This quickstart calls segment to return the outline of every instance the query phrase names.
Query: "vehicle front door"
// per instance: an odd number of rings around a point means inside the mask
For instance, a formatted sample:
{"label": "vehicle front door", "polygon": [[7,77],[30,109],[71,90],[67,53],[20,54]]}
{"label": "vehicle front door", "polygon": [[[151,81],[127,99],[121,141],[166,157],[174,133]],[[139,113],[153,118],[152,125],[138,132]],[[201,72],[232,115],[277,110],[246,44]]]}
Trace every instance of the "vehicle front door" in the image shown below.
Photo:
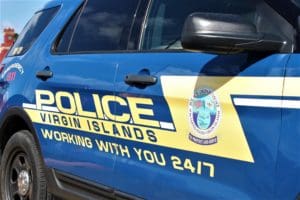
{"label": "vehicle front door", "polygon": [[276,159],[281,127],[281,102],[284,77],[284,68],[290,54],[254,53],[203,53],[183,50],[180,39],[185,19],[194,12],[207,12],[237,14],[253,23],[262,31],[275,33],[291,42],[287,33],[293,28],[277,13],[263,1],[216,0],[204,1],[192,0],[184,1],[162,0],[153,0],[149,5],[149,13],[143,26],[144,30],[138,52],[125,53],[120,55],[116,80],[116,96],[126,99],[125,106],[117,105],[117,113],[124,115],[123,122],[116,127],[116,131],[121,139],[117,141],[118,145],[127,150],[125,155],[117,156],[115,167],[118,189],[149,199],[249,199],[253,198],[270,199],[274,198]]}

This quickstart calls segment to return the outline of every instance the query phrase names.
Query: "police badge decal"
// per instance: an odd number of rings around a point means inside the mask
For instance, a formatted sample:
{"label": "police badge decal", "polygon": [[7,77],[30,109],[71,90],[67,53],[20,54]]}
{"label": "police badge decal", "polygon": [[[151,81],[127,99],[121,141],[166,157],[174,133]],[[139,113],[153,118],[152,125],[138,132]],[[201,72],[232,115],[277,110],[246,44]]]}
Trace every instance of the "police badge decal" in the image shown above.
{"label": "police badge decal", "polygon": [[212,145],[218,143],[218,136],[214,133],[219,124],[221,117],[221,108],[218,100],[216,95],[214,94],[212,89],[206,88],[195,90],[194,95],[189,101],[189,118],[191,129],[190,127],[191,132],[189,134],[189,140],[200,145]]}

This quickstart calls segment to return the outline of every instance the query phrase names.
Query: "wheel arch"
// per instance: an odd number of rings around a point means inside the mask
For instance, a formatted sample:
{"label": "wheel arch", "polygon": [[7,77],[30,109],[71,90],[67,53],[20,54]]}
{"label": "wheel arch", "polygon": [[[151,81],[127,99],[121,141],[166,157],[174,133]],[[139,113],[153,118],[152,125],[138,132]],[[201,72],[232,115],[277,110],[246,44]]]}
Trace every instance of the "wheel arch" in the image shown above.
{"label": "wheel arch", "polygon": [[17,107],[13,107],[6,111],[4,115],[0,121],[0,154],[1,156],[8,141],[14,133],[15,133],[22,130],[28,130],[33,136],[40,152],[41,153],[40,143],[39,142],[35,129],[31,120],[27,114],[23,109]]}

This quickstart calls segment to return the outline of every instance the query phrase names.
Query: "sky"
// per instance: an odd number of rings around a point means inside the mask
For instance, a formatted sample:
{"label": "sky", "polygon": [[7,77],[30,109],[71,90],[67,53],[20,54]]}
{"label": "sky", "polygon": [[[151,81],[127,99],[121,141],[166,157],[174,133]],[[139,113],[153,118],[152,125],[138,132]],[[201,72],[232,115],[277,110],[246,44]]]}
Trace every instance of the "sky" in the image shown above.
{"label": "sky", "polygon": [[0,45],[3,41],[3,29],[9,27],[14,28],[17,33],[20,33],[25,25],[35,12],[41,8],[48,0],[0,0]]}

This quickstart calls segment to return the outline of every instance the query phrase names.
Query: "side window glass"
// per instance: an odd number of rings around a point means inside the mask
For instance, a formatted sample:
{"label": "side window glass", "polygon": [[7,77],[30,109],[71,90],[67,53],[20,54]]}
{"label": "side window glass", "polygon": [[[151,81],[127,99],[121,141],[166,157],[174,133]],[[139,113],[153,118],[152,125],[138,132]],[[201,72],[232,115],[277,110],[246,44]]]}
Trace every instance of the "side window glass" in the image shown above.
{"label": "side window glass", "polygon": [[70,50],[71,53],[78,52],[112,51],[115,50],[124,50],[127,48],[127,44],[129,37],[131,27],[134,20],[135,15],[138,6],[139,0],[88,0],[87,4],[80,18],[71,43]]}
{"label": "side window glass", "polygon": [[141,45],[141,49],[146,50],[178,49],[182,49],[181,42],[181,35],[185,20],[191,14],[196,12],[211,13],[222,13],[239,15],[242,18],[256,25],[259,31],[278,34],[287,36],[287,31],[278,29],[278,27],[282,25],[283,20],[279,20],[280,15],[277,13],[262,0],[205,0],[201,1],[197,0],[180,0],[176,1],[172,0],[153,0]]}
{"label": "side window glass", "polygon": [[27,24],[19,36],[16,42],[13,46],[8,55],[9,56],[16,56],[24,54],[32,45],[53,18],[57,12],[59,8],[60,7],[54,7],[56,8],[52,8],[40,11],[36,13],[35,14]]}

